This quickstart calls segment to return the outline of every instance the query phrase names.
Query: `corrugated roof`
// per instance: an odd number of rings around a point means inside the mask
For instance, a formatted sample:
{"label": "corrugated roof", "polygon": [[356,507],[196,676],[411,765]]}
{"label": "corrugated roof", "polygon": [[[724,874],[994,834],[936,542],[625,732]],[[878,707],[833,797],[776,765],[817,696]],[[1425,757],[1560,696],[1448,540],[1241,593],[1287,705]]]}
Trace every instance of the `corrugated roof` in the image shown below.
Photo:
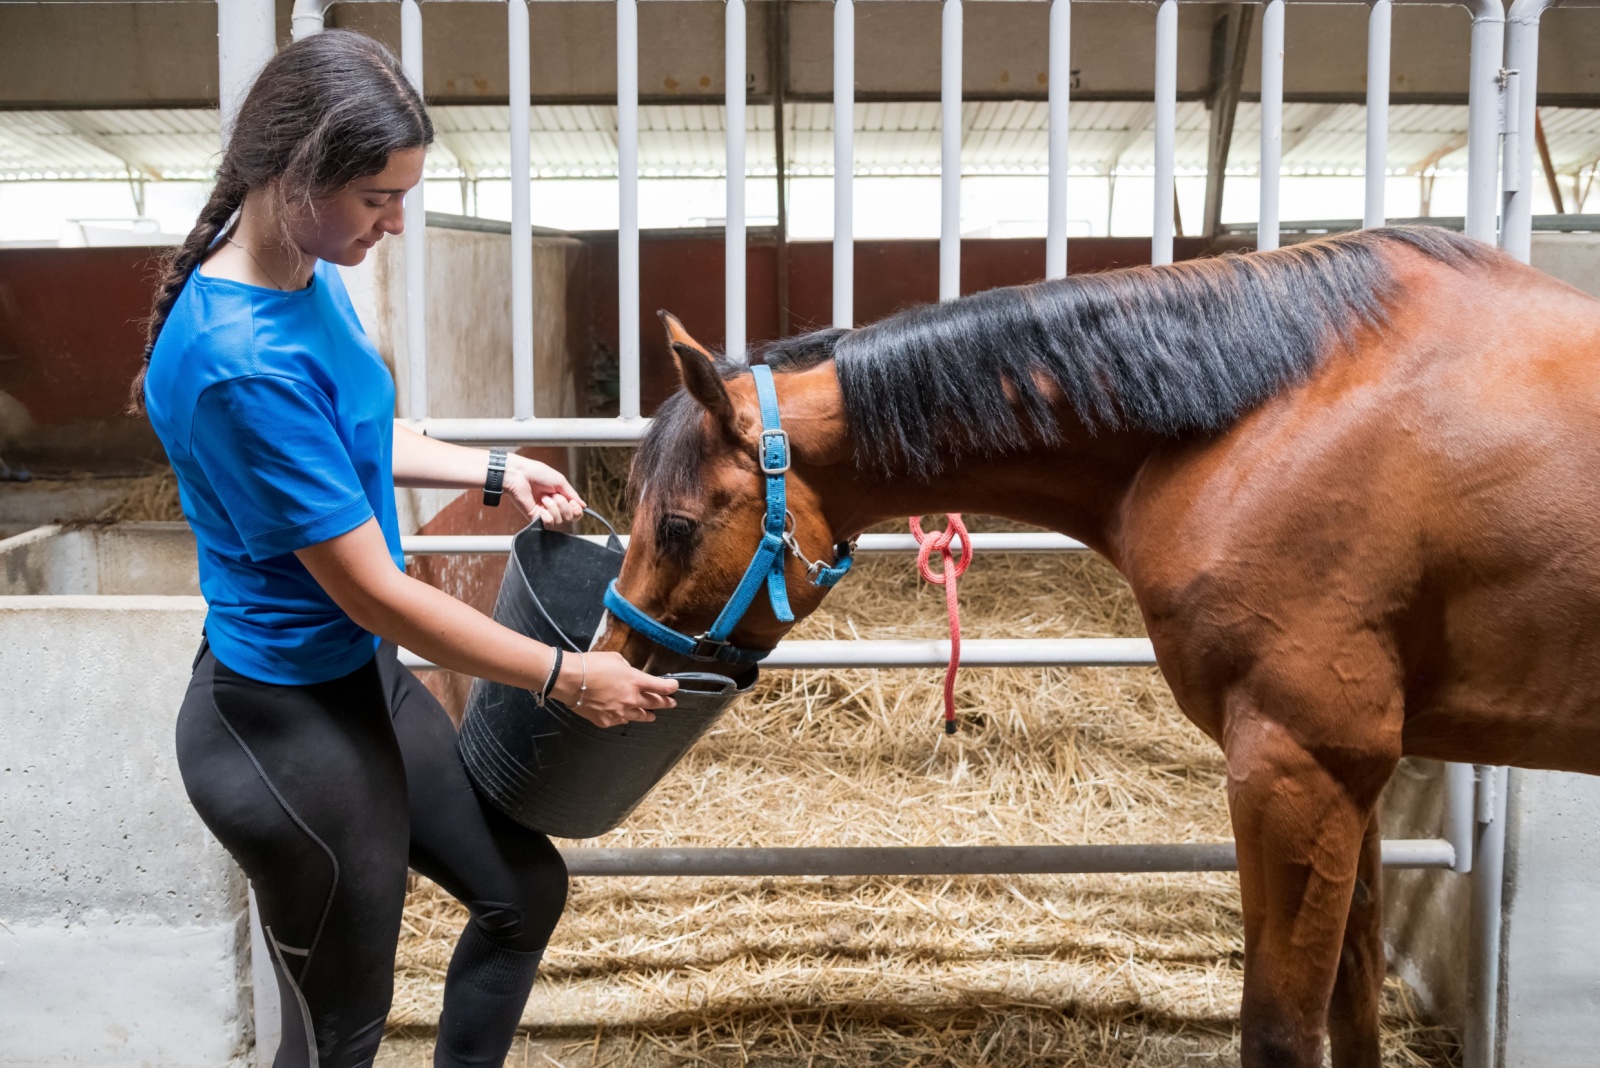
{"label": "corrugated roof", "polygon": [[[34,178],[124,178],[130,171],[150,178],[193,179],[210,177],[218,156],[218,113],[208,110],[0,111],[0,181]],[[983,101],[963,105],[962,172],[972,174],[1044,173],[1047,155],[1047,106],[1041,101]],[[940,106],[935,102],[859,103],[855,110],[855,169],[862,174],[937,174],[940,163]],[[532,107],[529,138],[537,176],[582,177],[616,173],[616,109],[610,105]],[[1153,106],[1147,102],[1074,102],[1070,109],[1070,158],[1074,174],[1146,173],[1153,165]],[[723,109],[704,105],[658,105],[640,107],[640,171],[651,176],[715,176],[723,171]],[[1362,171],[1365,149],[1365,112],[1360,105],[1290,104],[1284,108],[1284,171],[1290,174],[1350,174]],[[438,137],[427,164],[431,177],[505,177],[509,166],[509,108],[502,106],[439,106],[431,109]],[[1389,172],[1414,173],[1430,167],[1446,172],[1465,169],[1465,106],[1403,105],[1390,108]],[[1600,109],[1541,108],[1555,169],[1571,174],[1600,160]],[[789,170],[796,175],[832,172],[832,105],[799,103],[786,109]],[[1206,165],[1209,114],[1199,102],[1182,102],[1177,107],[1176,163],[1180,173],[1202,174]],[[747,165],[751,175],[774,172],[773,114],[767,107],[747,110]],[[1229,171],[1249,175],[1258,167],[1259,106],[1245,102],[1237,112]]]}

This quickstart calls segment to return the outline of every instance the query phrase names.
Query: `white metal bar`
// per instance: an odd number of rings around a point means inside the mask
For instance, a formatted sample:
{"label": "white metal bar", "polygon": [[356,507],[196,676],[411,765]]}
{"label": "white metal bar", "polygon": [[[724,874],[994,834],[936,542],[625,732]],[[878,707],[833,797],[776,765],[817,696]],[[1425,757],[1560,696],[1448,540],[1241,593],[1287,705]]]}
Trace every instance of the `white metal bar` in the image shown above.
{"label": "white metal bar", "polygon": [[1281,178],[1285,0],[1268,0],[1264,7],[1262,18],[1260,97],[1261,130],[1260,137],[1259,202],[1257,248],[1264,251],[1278,248],[1280,243],[1280,186]]}
{"label": "white metal bar", "polygon": [[1520,158],[1521,84],[1520,69],[1502,69],[1500,73],[1501,85],[1500,113],[1501,117],[1501,202],[1502,224],[1500,230],[1500,242],[1503,248],[1509,238],[1505,224],[1506,210],[1525,184]]}
{"label": "white metal bar", "polygon": [[1467,235],[1492,245],[1496,239],[1499,172],[1499,74],[1504,57],[1505,16],[1500,0],[1474,0],[1469,6],[1473,14],[1469,67],[1468,160],[1468,190],[1465,229]]}
{"label": "white metal bar", "polygon": [[1173,263],[1175,172],[1176,97],[1178,36],[1178,0],[1162,0],[1157,10],[1155,50],[1154,105],[1155,110],[1152,257],[1153,265]]}
{"label": "white metal bar", "polygon": [[1070,96],[1071,78],[1070,45],[1071,0],[1052,0],[1049,15],[1047,68],[1048,115],[1047,226],[1045,274],[1046,279],[1064,278],[1067,273],[1067,211],[1068,203]]}
{"label": "white metal bar", "polygon": [[[1236,870],[1236,850],[1233,842],[1041,846],[853,847],[616,848],[568,847],[561,850],[569,874],[576,876],[675,876],[722,877],[891,876],[1193,872]],[[1382,842],[1382,865],[1391,868],[1426,868],[1448,866],[1449,843],[1431,840],[1395,840]]]}
{"label": "white metal bar", "polygon": [[513,415],[519,419],[531,419],[535,413],[533,273],[532,257],[530,116],[531,108],[531,46],[527,0],[507,0],[508,30],[511,208],[511,318]]}
{"label": "white metal bar", "polygon": [[944,301],[960,297],[960,263],[962,100],[963,22],[962,0],[942,0],[941,49],[941,217],[939,253],[939,300]]}
{"label": "white metal bar", "polygon": [[[484,445],[612,445],[637,443],[644,435],[650,423],[647,419],[575,418],[518,420],[514,419],[461,418],[457,419],[433,419],[405,423],[412,429],[427,436],[463,444]],[[637,310],[638,302],[636,298],[632,304]]]}
{"label": "white metal bar", "polygon": [[636,421],[640,418],[640,256],[638,206],[638,39],[637,0],[617,0],[617,71],[619,224],[618,228],[619,358],[620,415],[623,420]]}
{"label": "white metal bar", "polygon": [[[505,554],[511,551],[513,535],[415,535],[402,538],[403,550],[408,554]],[[976,534],[971,536],[974,549],[981,552],[1078,552],[1089,551],[1083,543],[1064,535],[1040,532]],[[910,534],[868,534],[857,540],[856,553],[916,552],[919,546]],[[604,545],[609,539],[609,535],[580,535],[585,541]],[[962,551],[964,543],[958,536],[952,545],[957,553]],[[629,535],[618,536],[624,548],[629,544]]]}
{"label": "white metal bar", "polygon": [[1504,890],[1509,778],[1507,767],[1484,767],[1479,769],[1477,832],[1471,881],[1471,917],[1469,1003],[1462,1039],[1464,1068],[1492,1068],[1501,1061],[1496,1054],[1500,995],[1502,911]]}
{"label": "white metal bar", "polygon": [[1472,870],[1475,833],[1475,772],[1472,764],[1450,763],[1445,766],[1446,811],[1443,837],[1454,845],[1455,861],[1451,869],[1458,873],[1466,873]]}
{"label": "white metal bar", "polygon": [[746,267],[747,259],[745,203],[746,95],[746,14],[744,0],[725,0],[725,134],[726,156],[725,281],[725,322],[724,351],[731,356],[742,357],[746,347]]}
{"label": "white metal bar", "polygon": [[853,0],[834,0],[833,25],[834,170],[833,291],[833,326],[850,330],[854,325],[853,296],[854,237],[853,210],[854,149],[853,143],[855,63],[855,18]]}
{"label": "white metal bar", "polygon": [[[1037,667],[1122,667],[1155,666],[1152,644],[1146,639],[1116,638],[1082,638],[1078,639],[1011,639],[963,640],[960,663],[966,668]],[[950,656],[949,640],[884,640],[793,640],[780,643],[760,666],[770,669],[895,668],[946,667]],[[416,671],[437,667],[402,649],[401,662]]]}
{"label": "white metal bar", "polygon": [[1368,23],[1365,177],[1365,190],[1363,226],[1370,228],[1384,225],[1387,169],[1388,111],[1390,91],[1392,20],[1392,0],[1372,0]]}
{"label": "white metal bar", "polygon": [[222,142],[224,149],[238,109],[257,75],[275,51],[273,0],[233,0],[217,5],[219,92]]}
{"label": "white metal bar", "polygon": [[1550,0],[1515,0],[1510,9],[1506,31],[1506,67],[1517,72],[1519,87],[1517,95],[1516,140],[1505,145],[1508,156],[1514,155],[1515,180],[1507,184],[1504,199],[1501,242],[1506,251],[1526,263],[1531,255],[1532,213],[1534,191],[1533,170],[1536,151],[1535,130],[1538,77],[1539,31],[1542,13],[1555,4]]}
{"label": "white metal bar", "polygon": [[[422,419],[428,416],[428,393],[426,315],[426,229],[425,182],[420,182],[405,195],[404,208],[405,297],[406,348],[409,371],[409,392],[406,409],[409,418]],[[417,0],[401,0],[401,58],[403,70],[420,96],[423,92],[423,30],[421,9]]]}
{"label": "white metal bar", "polygon": [[[291,40],[298,41],[320,32],[324,29],[326,8],[331,0],[295,0],[291,10]],[[220,20],[223,11],[233,5],[232,0],[222,0],[218,4]]]}

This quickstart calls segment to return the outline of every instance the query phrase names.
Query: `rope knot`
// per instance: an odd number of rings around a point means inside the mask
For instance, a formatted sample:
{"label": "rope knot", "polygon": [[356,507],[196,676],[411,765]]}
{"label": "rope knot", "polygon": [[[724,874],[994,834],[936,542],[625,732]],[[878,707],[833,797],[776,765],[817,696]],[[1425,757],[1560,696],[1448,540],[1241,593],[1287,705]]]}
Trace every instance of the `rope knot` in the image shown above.
{"label": "rope knot", "polygon": [[[957,579],[967,570],[973,555],[971,543],[961,513],[947,513],[945,529],[932,533],[925,533],[918,517],[910,517],[908,521],[911,532],[919,545],[917,563],[920,576],[931,584],[944,586],[950,630],[951,653],[944,684],[944,717],[946,734],[954,734],[956,729],[954,695],[954,685],[960,658],[960,625],[957,592]],[[941,571],[935,573],[931,567],[932,556],[936,551],[942,559]],[[959,536],[961,544],[959,557],[952,548],[952,544]]]}

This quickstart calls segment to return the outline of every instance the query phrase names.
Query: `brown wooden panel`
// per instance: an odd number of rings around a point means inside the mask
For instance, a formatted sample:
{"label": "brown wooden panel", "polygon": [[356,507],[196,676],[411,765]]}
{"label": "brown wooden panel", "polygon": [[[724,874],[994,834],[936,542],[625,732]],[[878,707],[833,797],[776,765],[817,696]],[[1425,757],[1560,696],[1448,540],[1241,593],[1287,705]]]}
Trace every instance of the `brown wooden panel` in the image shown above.
{"label": "brown wooden panel", "polygon": [[128,388],[140,365],[143,342],[142,321],[150,311],[157,257],[166,250],[141,247],[112,248],[0,250],[0,425],[0,454],[10,463],[48,472],[77,470],[136,471],[163,454],[145,419],[122,414]]}

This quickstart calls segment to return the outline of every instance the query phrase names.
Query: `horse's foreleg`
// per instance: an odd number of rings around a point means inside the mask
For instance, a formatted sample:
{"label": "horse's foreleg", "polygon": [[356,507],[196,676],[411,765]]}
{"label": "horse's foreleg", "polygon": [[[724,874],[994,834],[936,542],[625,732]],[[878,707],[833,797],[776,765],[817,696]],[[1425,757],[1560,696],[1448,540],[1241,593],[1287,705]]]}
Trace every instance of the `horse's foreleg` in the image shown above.
{"label": "horse's foreleg", "polygon": [[1348,743],[1312,749],[1283,726],[1254,711],[1244,710],[1227,725],[1226,738],[1230,809],[1236,837],[1245,922],[1245,962],[1241,1062],[1244,1068],[1320,1068],[1329,1007],[1341,958],[1365,836],[1378,795],[1398,756]]}
{"label": "horse's foreleg", "polygon": [[1380,1003],[1385,966],[1382,932],[1381,832],[1376,811],[1369,818],[1361,846],[1360,859],[1345,930],[1328,1018],[1333,1068],[1379,1068],[1382,1062],[1380,1043]]}

